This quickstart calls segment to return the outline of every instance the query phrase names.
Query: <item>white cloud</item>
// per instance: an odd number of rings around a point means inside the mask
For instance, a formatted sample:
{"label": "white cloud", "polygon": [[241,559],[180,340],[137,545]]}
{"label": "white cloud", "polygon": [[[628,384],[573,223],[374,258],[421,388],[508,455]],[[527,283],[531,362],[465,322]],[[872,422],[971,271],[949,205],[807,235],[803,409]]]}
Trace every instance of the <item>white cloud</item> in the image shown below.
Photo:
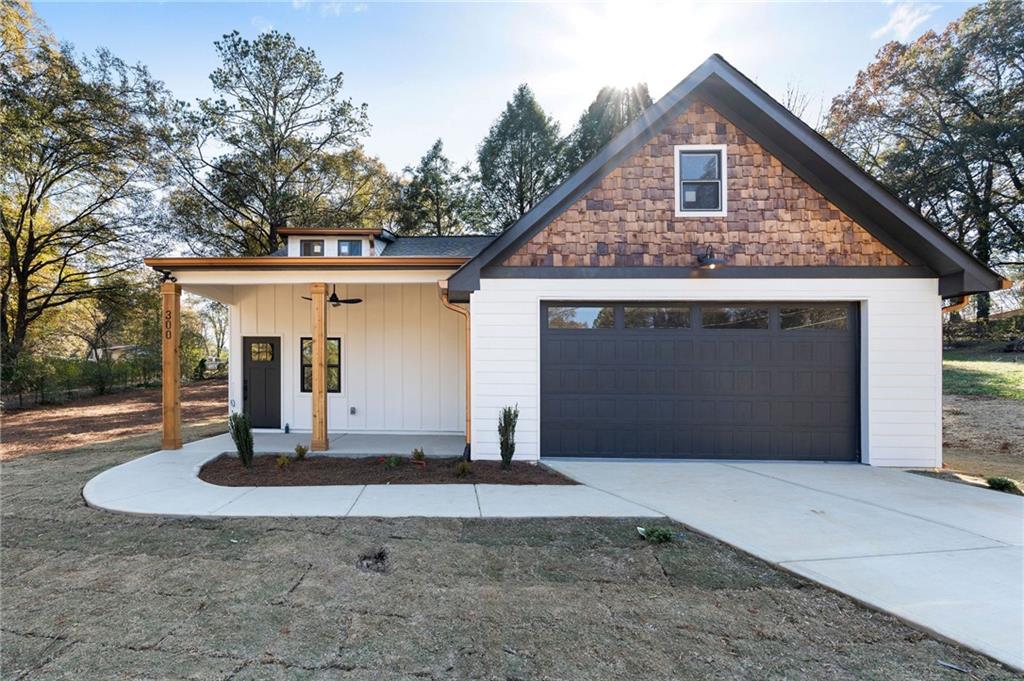
{"label": "white cloud", "polygon": [[887,3],[892,5],[887,23],[874,31],[871,36],[874,40],[892,35],[891,36],[903,42],[914,36],[915,30],[926,21],[939,9],[939,5],[908,2],[899,2],[897,3]]}
{"label": "white cloud", "polygon": [[352,13],[360,13],[365,11],[369,8],[366,2],[348,2],[341,0],[291,0],[292,8],[299,10],[303,10],[313,6],[317,7],[321,15],[325,16],[329,15],[336,16]]}
{"label": "white cloud", "polygon": [[268,19],[260,15],[256,15],[250,18],[250,25],[259,33],[265,33],[273,30],[274,26]]}

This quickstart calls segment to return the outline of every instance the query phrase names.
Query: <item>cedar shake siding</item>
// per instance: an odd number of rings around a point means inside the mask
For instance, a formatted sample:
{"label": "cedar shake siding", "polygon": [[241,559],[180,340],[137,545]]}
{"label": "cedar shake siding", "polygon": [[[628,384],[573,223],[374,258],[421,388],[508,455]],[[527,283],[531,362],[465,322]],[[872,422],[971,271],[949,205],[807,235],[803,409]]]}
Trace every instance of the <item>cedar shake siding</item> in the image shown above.
{"label": "cedar shake siding", "polygon": [[[504,264],[515,267],[551,267],[640,266],[695,267],[697,257],[711,244],[730,266],[899,266],[907,263],[711,107],[698,101],[637,152],[509,257]],[[727,144],[727,217],[675,217],[674,145],[715,145]]]}

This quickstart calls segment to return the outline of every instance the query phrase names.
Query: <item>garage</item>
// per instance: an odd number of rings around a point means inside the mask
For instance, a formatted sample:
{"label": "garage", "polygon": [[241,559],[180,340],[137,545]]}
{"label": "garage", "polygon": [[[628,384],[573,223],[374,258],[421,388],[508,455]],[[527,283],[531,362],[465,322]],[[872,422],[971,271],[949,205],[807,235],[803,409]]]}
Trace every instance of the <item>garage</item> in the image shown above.
{"label": "garage", "polygon": [[860,457],[858,305],[848,302],[550,302],[541,303],[540,443],[542,456],[859,461]]}

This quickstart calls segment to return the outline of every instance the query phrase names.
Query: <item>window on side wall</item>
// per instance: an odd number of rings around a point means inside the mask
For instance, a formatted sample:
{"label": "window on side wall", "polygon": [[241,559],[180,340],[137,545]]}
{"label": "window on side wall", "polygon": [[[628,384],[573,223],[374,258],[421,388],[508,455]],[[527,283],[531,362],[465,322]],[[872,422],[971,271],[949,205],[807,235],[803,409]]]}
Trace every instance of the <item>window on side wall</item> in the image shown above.
{"label": "window on side wall", "polygon": [[[341,346],[341,338],[326,338],[326,375],[327,393],[341,393],[341,364],[340,360]],[[301,392],[305,393],[312,392],[313,345],[312,338],[304,337],[301,340],[300,366],[301,384]]]}
{"label": "window on side wall", "polygon": [[727,205],[726,185],[727,169],[726,145],[701,146],[677,145],[675,149],[675,158],[676,200],[675,211],[676,217],[721,217],[726,215]]}
{"label": "window on side wall", "polygon": [[302,240],[300,243],[300,254],[304,257],[309,257],[324,256],[324,240]]}
{"label": "window on side wall", "polygon": [[362,256],[362,240],[339,240],[337,244],[337,252],[338,256]]}

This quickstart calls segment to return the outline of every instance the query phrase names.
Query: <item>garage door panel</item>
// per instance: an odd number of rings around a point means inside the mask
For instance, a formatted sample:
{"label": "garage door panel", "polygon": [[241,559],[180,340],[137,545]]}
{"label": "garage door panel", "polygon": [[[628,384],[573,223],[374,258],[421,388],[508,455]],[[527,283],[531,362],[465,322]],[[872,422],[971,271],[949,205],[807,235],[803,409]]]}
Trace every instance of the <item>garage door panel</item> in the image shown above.
{"label": "garage door panel", "polygon": [[[858,354],[856,311],[854,304],[783,304],[790,310],[780,323],[779,304],[759,303],[754,307],[770,310],[769,322],[759,321],[756,328],[702,328],[699,323],[682,328],[638,328],[634,318],[626,329],[622,304],[602,304],[616,310],[614,328],[546,328],[546,305],[542,305],[541,354],[541,443],[543,456],[650,456],[665,457],[848,460],[858,459]],[[825,307],[824,313],[791,310],[802,305],[808,308]],[[835,325],[836,312],[845,306],[847,316]],[[698,308],[707,305],[737,308],[742,304],[690,304]],[[693,320],[702,318],[696,309]]]}

